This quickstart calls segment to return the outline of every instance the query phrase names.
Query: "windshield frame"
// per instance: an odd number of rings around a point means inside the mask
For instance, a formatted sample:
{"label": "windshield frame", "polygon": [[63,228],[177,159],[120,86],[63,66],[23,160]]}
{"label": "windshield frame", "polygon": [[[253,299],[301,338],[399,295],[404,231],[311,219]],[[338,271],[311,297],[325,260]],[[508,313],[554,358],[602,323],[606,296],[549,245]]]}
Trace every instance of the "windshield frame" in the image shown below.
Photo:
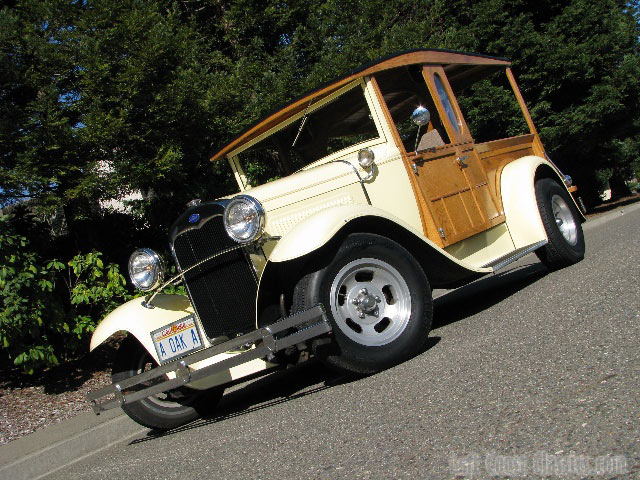
{"label": "windshield frame", "polygon": [[241,154],[263,140],[296,122],[300,123],[305,116],[310,116],[316,111],[333,102],[339,97],[355,88],[361,88],[372,120],[375,125],[378,135],[374,138],[351,145],[312,162],[298,170],[292,173],[293,174],[348,156],[364,148],[370,147],[387,142],[383,121],[380,117],[376,103],[375,96],[372,92],[369,77],[357,79],[318,101],[310,103],[309,107],[275,126],[229,153],[227,159],[232,169],[241,192],[247,191],[252,188],[242,167],[240,159]]}

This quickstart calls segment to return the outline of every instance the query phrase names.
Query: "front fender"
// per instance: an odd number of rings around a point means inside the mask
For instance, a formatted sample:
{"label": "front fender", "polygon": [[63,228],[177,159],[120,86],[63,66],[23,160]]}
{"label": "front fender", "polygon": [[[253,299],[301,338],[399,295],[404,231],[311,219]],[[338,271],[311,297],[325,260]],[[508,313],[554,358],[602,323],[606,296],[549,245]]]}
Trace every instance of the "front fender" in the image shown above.
{"label": "front fender", "polygon": [[297,224],[281,239],[273,250],[268,260],[276,263],[288,261],[301,257],[318,249],[324,245],[335,236],[337,232],[353,220],[364,217],[376,217],[388,220],[417,236],[422,238],[424,242],[441,251],[444,255],[448,255],[432,242],[426,238],[419,232],[402,220],[378,208],[369,205],[359,204],[350,204],[332,207],[321,211]]}
{"label": "front fender", "polygon": [[279,267],[289,261],[300,259],[318,250],[332,240],[343,233],[370,233],[385,236],[399,243],[413,255],[423,268],[433,286],[439,286],[453,284],[491,272],[491,268],[476,268],[450,255],[404,221],[374,206],[350,204],[333,207],[322,211],[300,222],[281,239],[271,253],[260,280],[256,311],[261,312],[261,306],[276,304],[281,291],[270,292],[270,288],[283,279],[281,274],[289,277],[293,272],[279,272]]}
{"label": "front fender", "polygon": [[154,359],[158,362],[158,358],[151,337],[151,332],[175,321],[195,313],[187,297],[180,295],[159,294],[154,298],[153,303],[154,308],[150,309],[141,305],[146,297],[138,297],[118,307],[104,318],[98,325],[91,338],[90,351],[92,351],[115,333],[125,331],[135,336]]}

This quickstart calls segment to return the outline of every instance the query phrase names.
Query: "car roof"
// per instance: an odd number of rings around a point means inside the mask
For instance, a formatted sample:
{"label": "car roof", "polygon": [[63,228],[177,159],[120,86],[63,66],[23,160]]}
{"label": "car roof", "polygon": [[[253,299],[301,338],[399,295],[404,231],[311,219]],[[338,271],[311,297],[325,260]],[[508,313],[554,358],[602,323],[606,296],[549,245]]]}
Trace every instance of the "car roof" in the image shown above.
{"label": "car roof", "polygon": [[360,78],[371,75],[380,71],[413,64],[427,64],[443,66],[453,89],[463,88],[467,85],[500,69],[508,67],[512,64],[506,59],[498,57],[439,49],[417,49],[408,51],[398,52],[371,62],[356,69],[342,77],[304,94],[287,105],[271,113],[244,131],[228,144],[211,157],[211,161],[217,160],[303,110],[312,102],[316,102],[333,93],[340,88]]}

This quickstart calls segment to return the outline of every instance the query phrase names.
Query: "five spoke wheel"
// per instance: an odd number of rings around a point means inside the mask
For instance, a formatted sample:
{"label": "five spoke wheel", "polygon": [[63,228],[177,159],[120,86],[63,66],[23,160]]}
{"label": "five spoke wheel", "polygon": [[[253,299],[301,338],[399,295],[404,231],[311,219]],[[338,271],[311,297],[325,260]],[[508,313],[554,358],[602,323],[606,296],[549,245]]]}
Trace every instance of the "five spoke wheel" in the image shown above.
{"label": "five spoke wheel", "polygon": [[332,282],[330,294],[330,307],[335,320],[345,335],[357,343],[368,346],[379,346],[391,342],[401,335],[409,320],[411,312],[411,298],[408,285],[396,269],[384,261],[372,258],[361,258],[348,263],[339,271]]}

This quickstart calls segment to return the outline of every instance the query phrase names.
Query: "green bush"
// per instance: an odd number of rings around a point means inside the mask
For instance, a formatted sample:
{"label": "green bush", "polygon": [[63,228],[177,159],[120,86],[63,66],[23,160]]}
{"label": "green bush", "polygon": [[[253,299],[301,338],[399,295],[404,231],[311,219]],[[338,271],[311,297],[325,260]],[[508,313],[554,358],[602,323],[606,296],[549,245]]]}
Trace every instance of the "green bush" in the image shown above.
{"label": "green bush", "polygon": [[9,216],[0,217],[0,291],[2,298],[0,306],[0,348],[14,364],[31,374],[38,367],[55,365],[85,349],[89,334],[94,331],[98,321],[118,305],[131,297],[126,288],[126,282],[116,264],[104,265],[99,252],[76,255],[66,263],[58,260],[44,261],[32,250],[26,237],[17,234],[12,230]]}

